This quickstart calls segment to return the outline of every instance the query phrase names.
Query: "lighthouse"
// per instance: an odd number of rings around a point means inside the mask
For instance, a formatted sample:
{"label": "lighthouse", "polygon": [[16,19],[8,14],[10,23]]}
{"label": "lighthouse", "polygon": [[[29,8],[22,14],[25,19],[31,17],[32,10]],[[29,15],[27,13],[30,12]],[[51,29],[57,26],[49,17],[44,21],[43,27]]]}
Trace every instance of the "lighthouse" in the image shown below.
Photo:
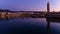
{"label": "lighthouse", "polygon": [[50,10],[50,5],[48,1],[47,3],[47,11],[49,14]]}

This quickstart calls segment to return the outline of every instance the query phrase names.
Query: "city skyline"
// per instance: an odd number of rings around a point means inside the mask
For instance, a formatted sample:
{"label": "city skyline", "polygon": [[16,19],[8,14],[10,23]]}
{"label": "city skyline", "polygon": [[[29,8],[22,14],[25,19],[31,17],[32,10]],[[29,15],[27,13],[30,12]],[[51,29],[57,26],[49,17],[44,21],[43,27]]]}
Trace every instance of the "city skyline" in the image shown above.
{"label": "city skyline", "polygon": [[0,0],[0,9],[7,9],[12,10],[16,11],[14,10],[19,11],[47,11],[47,7],[46,9],[47,5],[47,2],[49,1],[50,3],[50,10],[53,11],[60,11],[60,4],[59,6],[60,1],[59,3],[60,0],[6,0]]}

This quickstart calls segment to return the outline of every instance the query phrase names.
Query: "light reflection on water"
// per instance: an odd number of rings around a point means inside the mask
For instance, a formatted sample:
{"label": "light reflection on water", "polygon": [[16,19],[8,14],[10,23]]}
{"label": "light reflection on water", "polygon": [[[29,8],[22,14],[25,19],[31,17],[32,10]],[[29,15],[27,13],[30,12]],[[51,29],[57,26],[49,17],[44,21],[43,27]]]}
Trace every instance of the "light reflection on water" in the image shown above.
{"label": "light reflection on water", "polygon": [[[38,34],[43,33],[43,30],[47,30],[46,29],[46,22],[45,18],[13,18],[15,19],[4,20],[0,20],[0,34],[2,32],[3,34],[3,32],[7,33],[8,32],[13,32],[11,33],[16,32],[20,32],[18,33],[23,32],[29,32],[38,33],[40,33]],[[45,31],[44,32],[45,33]]]}
{"label": "light reflection on water", "polygon": [[[40,34],[40,33],[44,34],[47,33],[47,23],[45,18],[15,18],[11,19],[5,20],[0,20],[0,33],[6,32],[4,33],[11,32],[9,33],[20,32],[18,33],[23,32],[30,32],[31,34],[31,32],[35,33],[39,33]],[[50,28],[51,32],[49,33],[54,34],[60,34],[59,31],[60,33],[60,23],[52,22],[50,22]]]}
{"label": "light reflection on water", "polygon": [[58,22],[50,22],[50,26],[51,34],[60,34],[60,23]]}

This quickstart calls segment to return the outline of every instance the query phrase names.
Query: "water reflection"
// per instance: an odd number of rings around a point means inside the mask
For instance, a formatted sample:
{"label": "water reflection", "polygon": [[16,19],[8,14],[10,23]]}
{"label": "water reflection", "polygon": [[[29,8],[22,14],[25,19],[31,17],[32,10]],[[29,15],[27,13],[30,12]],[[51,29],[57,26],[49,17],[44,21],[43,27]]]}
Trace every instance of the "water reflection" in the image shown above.
{"label": "water reflection", "polygon": [[[0,33],[22,33],[22,34],[24,33],[29,34],[30,33],[33,34],[31,33],[36,34],[47,34],[47,23],[45,18],[14,18],[12,19],[4,20],[0,20]],[[50,33],[53,34],[60,34],[60,23],[54,22],[50,22]],[[29,33],[27,33],[28,31]]]}
{"label": "water reflection", "polygon": [[56,22],[51,22],[50,24],[50,28],[51,32],[50,30],[51,34],[60,34],[60,23]]}
{"label": "water reflection", "polygon": [[46,21],[45,18],[23,18],[25,19],[19,18],[12,18],[14,19],[4,20],[0,20],[0,33],[21,33],[21,32],[25,33],[29,32],[30,33],[34,33],[38,34],[43,33],[41,34],[46,33],[46,27],[47,29],[46,25]]}

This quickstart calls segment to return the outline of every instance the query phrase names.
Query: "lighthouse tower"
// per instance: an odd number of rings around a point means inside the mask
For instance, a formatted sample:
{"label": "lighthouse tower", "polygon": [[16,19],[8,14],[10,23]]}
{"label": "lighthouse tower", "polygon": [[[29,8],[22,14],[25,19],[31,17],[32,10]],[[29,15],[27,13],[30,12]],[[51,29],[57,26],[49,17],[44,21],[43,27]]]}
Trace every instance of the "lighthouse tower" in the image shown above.
{"label": "lighthouse tower", "polygon": [[48,1],[47,3],[47,11],[49,14],[50,10],[50,5]]}

